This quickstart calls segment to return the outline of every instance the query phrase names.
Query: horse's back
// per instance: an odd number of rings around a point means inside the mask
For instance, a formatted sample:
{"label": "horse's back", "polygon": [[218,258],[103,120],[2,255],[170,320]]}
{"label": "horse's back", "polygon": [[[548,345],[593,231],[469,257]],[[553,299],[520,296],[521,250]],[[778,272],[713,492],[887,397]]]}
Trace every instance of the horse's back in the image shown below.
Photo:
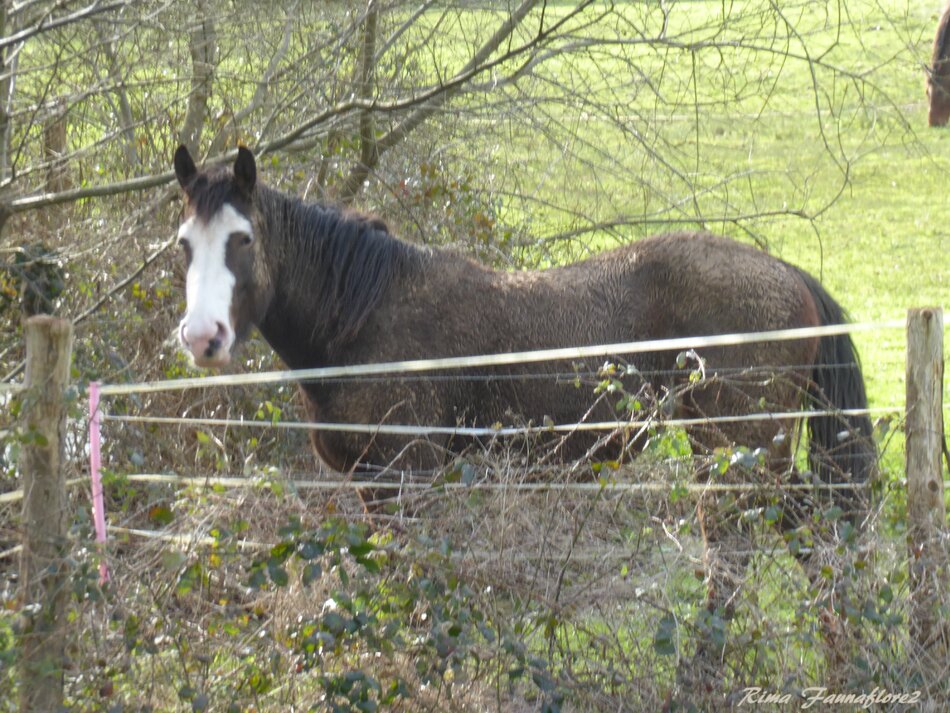
{"label": "horse's back", "polygon": [[648,339],[774,329],[815,324],[817,318],[807,287],[793,268],[757,248],[709,233],[680,232],[657,235],[608,251],[586,261],[551,272],[553,280],[584,298],[598,303],[610,336]]}
{"label": "horse's back", "polygon": [[818,315],[807,287],[794,268],[756,248],[713,234],[682,232],[649,237],[569,265],[537,271],[494,271],[457,255],[437,252],[421,275],[392,291],[346,357],[349,363],[536,350],[595,344],[768,330],[817,325]]}

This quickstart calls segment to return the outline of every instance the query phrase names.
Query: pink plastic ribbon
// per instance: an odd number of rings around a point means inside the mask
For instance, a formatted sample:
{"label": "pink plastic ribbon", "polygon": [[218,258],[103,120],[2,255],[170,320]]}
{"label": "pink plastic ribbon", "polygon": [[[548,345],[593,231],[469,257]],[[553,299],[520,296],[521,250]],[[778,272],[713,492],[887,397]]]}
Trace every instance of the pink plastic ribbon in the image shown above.
{"label": "pink plastic ribbon", "polygon": [[[90,472],[92,484],[92,499],[96,542],[103,546],[106,541],[106,528],[105,523],[103,491],[100,470],[101,465],[100,442],[99,383],[92,380],[89,384],[89,414],[90,450]],[[110,578],[106,563],[103,557],[99,563],[100,583],[108,582]],[[100,546],[100,555],[104,556],[104,548]]]}

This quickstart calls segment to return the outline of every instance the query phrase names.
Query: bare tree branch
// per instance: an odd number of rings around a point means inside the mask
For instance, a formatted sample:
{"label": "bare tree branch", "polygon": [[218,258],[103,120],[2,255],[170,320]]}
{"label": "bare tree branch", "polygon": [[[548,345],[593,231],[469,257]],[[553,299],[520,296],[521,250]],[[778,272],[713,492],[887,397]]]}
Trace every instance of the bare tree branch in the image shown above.
{"label": "bare tree branch", "polygon": [[107,74],[112,84],[115,88],[114,92],[118,105],[116,112],[119,118],[119,122],[123,139],[125,159],[129,167],[136,167],[139,162],[135,142],[135,134],[134,130],[135,122],[120,65],[120,60],[111,40],[106,34],[103,24],[97,23],[96,28],[102,50],[107,60]]}
{"label": "bare tree branch", "polygon": [[226,147],[230,134],[240,127],[247,118],[264,106],[271,92],[271,85],[287,55],[290,45],[292,33],[295,25],[296,16],[299,0],[287,10],[280,44],[269,60],[268,65],[256,86],[255,91],[251,99],[245,107],[228,117],[212,140],[209,155],[214,156],[220,154]]}
{"label": "bare tree branch", "polygon": [[135,178],[104,185],[73,189],[57,193],[44,193],[21,197],[12,200],[0,207],[0,217],[5,212],[5,217],[15,214],[74,202],[86,199],[112,196],[149,189],[171,182],[175,178],[173,170],[159,174]]}
{"label": "bare tree branch", "polygon": [[[11,114],[13,110],[13,95],[16,83],[17,52],[10,52],[10,45],[0,47],[0,59],[2,59],[3,73],[0,77],[0,186],[8,179],[10,174],[11,154],[11,141],[13,125]],[[0,6],[0,32],[5,33],[10,29],[11,18],[7,8],[7,3],[3,2]]]}
{"label": "bare tree branch", "polygon": [[[442,90],[423,102],[417,102],[418,108],[388,133],[375,142],[371,164],[362,162],[352,170],[339,196],[340,200],[347,202],[351,200],[369,172],[378,162],[383,153],[403,140],[415,129],[440,109],[447,101],[460,92],[467,81],[477,74],[516,55],[534,46],[548,34],[541,27],[535,39],[517,50],[509,50],[493,64],[486,61],[506,41],[532,10],[539,4],[539,0],[524,0],[521,4],[482,46],[471,59],[453,78],[442,85]],[[584,3],[577,9],[578,13],[588,3]]]}
{"label": "bare tree branch", "polygon": [[0,37],[0,49],[19,43],[43,33],[77,23],[95,16],[125,7],[128,3],[122,2],[115,2],[103,5],[96,1],[85,8],[63,17],[51,19],[52,10],[34,25],[6,37]]}

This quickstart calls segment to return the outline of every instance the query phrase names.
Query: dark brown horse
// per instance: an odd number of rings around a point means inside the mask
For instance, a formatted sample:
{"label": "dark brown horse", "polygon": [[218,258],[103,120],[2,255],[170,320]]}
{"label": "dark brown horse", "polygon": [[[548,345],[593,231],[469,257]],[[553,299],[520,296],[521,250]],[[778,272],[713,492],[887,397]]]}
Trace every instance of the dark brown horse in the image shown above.
{"label": "dark brown horse", "polygon": [[931,64],[927,71],[926,89],[929,100],[929,107],[928,122],[931,127],[946,125],[950,119],[950,37],[947,29],[950,24],[950,4],[942,12],[935,35],[932,53]]}
{"label": "dark brown horse", "polygon": [[[188,261],[187,312],[180,326],[180,340],[201,367],[225,365],[239,341],[254,325],[288,366],[294,369],[516,351],[829,325],[846,321],[841,308],[810,275],[753,247],[704,233],[678,233],[648,238],[572,265],[534,272],[497,272],[451,252],[416,246],[393,237],[381,222],[287,196],[257,183],[253,153],[242,147],[232,168],[200,172],[183,146],[173,161],[187,200],[179,236]],[[804,404],[838,411],[867,409],[863,379],[850,337],[842,334],[699,350],[706,376],[691,385],[684,369],[675,369],[676,352],[635,355],[628,360],[626,390],[665,396],[673,416],[689,417],[796,411]],[[301,385],[311,420],[324,422],[486,426],[515,419],[560,423],[617,418],[612,404],[603,401],[592,408],[592,390],[576,387],[574,378],[541,378],[550,371],[571,373],[576,363],[495,367],[460,376],[450,372],[381,381],[312,381]],[[319,456],[334,470],[376,472],[389,468],[430,472],[464,444],[445,435],[417,439],[396,435],[316,431],[312,442]],[[810,467],[822,482],[865,481],[876,461],[866,415],[834,415],[809,418]],[[687,430],[696,453],[737,445],[761,450],[773,480],[797,478],[793,462],[796,422],[779,418],[696,425]],[[710,608],[725,606],[738,586],[717,554],[737,515],[716,513],[712,500],[703,503],[701,521],[709,555]],[[571,459],[588,452],[597,437],[580,432],[561,445],[560,456]],[[788,498],[783,525],[796,527],[812,501]],[[855,501],[836,488],[833,498],[847,514],[856,514]]]}

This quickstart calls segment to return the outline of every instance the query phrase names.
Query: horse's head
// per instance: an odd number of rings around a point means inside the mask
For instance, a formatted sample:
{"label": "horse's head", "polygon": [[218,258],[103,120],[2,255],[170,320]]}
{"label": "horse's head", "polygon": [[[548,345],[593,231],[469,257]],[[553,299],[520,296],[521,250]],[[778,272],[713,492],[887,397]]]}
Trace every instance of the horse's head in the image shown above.
{"label": "horse's head", "polygon": [[199,171],[185,146],[180,146],[175,153],[174,168],[186,197],[183,221],[178,231],[179,242],[187,259],[186,297],[187,312],[179,327],[179,338],[198,366],[213,367],[228,363],[235,344],[250,329],[252,317],[249,307],[250,294],[253,290],[255,243],[252,217],[253,195],[256,178],[255,158],[248,149],[240,147],[232,170]]}

